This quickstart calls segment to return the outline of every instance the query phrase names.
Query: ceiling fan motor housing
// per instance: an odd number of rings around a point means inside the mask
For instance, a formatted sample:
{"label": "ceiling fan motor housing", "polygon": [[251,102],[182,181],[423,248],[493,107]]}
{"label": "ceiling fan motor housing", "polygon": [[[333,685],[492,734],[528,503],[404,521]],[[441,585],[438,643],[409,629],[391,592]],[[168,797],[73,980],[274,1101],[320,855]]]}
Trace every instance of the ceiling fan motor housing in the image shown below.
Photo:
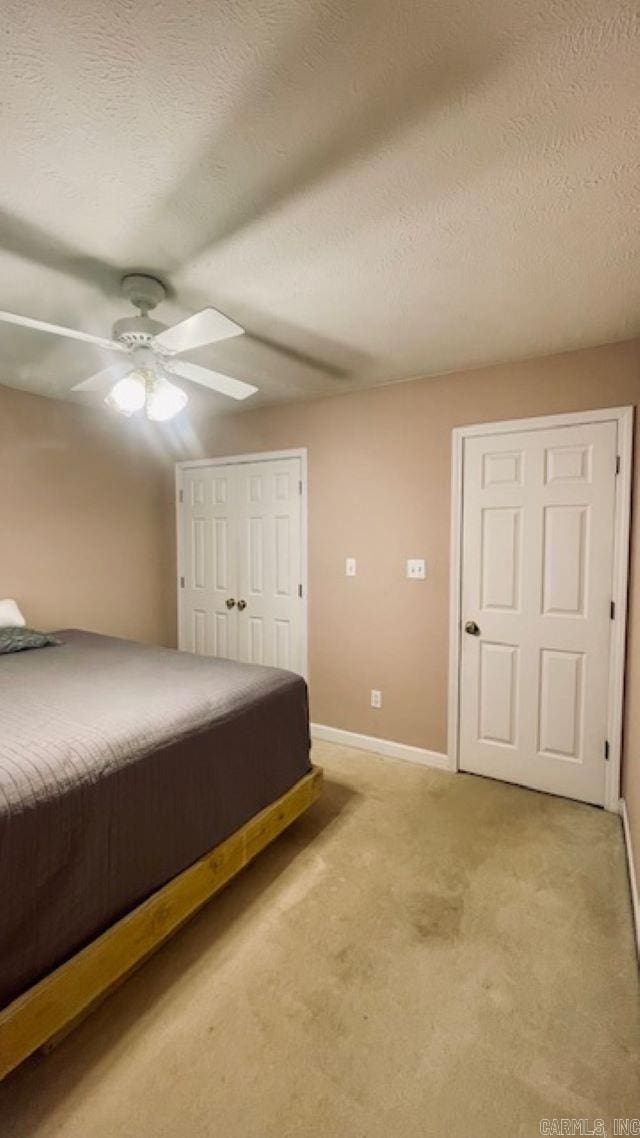
{"label": "ceiling fan motor housing", "polygon": [[146,315],[131,317],[125,317],[115,322],[112,330],[113,338],[124,343],[131,348],[148,346],[156,335],[165,330],[166,325],[152,319]]}
{"label": "ceiling fan motor housing", "polygon": [[125,344],[130,348],[148,347],[154,337],[166,329],[166,325],[149,318],[148,312],[162,302],[166,294],[165,286],[155,278],[140,274],[130,274],[122,277],[121,286],[123,295],[140,311],[140,315],[122,318],[114,324],[112,333],[114,338]]}

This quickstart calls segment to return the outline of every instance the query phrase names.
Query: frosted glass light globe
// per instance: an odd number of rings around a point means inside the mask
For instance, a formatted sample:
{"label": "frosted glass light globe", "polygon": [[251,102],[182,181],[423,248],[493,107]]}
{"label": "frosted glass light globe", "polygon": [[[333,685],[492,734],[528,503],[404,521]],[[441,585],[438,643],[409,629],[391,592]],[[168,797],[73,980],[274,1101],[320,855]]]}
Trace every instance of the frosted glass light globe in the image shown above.
{"label": "frosted glass light globe", "polygon": [[160,378],[153,382],[147,395],[146,408],[147,417],[154,421],[166,421],[171,419],[183,409],[188,401],[188,395],[181,389],[164,379]]}
{"label": "frosted glass light globe", "polygon": [[144,377],[138,373],[134,372],[118,381],[105,398],[106,403],[124,415],[129,416],[144,407],[146,396],[146,389]]}

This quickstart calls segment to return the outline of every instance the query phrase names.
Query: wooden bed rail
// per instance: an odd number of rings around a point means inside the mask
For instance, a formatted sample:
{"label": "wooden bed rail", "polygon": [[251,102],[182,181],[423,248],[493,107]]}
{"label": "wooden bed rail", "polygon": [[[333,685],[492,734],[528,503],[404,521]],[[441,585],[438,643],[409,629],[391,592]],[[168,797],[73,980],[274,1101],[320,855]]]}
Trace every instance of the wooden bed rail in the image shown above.
{"label": "wooden bed rail", "polygon": [[0,1079],[49,1040],[79,1019],[94,1003],[164,942],[192,915],[310,806],[320,796],[323,771],[315,766],[285,794],[256,815],[232,835],[174,878],[71,958],[15,1000],[0,1013]]}

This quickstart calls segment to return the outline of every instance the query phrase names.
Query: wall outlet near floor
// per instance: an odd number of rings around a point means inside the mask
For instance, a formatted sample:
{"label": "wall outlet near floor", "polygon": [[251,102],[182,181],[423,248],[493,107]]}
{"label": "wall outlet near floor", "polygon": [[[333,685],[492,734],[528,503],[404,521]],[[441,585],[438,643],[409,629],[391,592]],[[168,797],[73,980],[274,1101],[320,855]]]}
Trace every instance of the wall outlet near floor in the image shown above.
{"label": "wall outlet near floor", "polygon": [[406,565],[406,575],[408,579],[426,579],[426,563],[424,559],[408,559]]}
{"label": "wall outlet near floor", "polygon": [[376,689],[372,689],[370,695],[370,703],[372,708],[379,709],[382,707],[382,692]]}
{"label": "wall outlet near floor", "polygon": [[356,577],[356,558],[347,557],[346,560],[346,577]]}

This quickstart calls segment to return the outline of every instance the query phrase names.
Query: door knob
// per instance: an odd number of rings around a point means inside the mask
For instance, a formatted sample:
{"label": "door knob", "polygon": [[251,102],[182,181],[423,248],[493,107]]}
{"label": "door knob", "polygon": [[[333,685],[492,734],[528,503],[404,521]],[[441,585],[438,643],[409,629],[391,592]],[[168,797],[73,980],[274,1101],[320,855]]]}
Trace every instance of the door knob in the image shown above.
{"label": "door knob", "polygon": [[239,610],[239,611],[243,611],[247,606],[247,601],[242,599],[237,602],[237,606]]}
{"label": "door knob", "polygon": [[476,636],[480,635],[480,629],[478,625],[475,621],[471,620],[471,621],[466,622],[464,628],[466,633],[472,635]]}
{"label": "door knob", "polygon": [[226,608],[231,609],[235,606],[236,602],[234,598],[228,598],[225,603],[226,603]]}

